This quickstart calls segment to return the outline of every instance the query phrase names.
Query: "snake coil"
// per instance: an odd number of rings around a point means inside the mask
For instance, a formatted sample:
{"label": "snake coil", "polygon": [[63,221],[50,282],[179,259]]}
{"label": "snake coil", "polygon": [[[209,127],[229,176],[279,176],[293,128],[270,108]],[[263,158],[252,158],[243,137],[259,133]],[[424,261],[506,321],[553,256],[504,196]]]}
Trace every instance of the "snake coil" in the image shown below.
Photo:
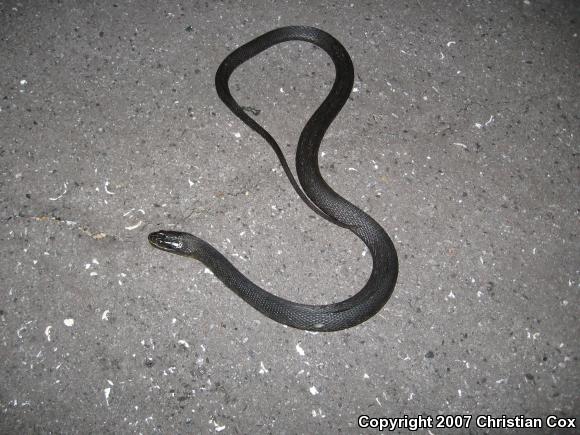
{"label": "snake coil", "polygon": [[[372,257],[373,263],[371,274],[365,286],[357,293],[344,301],[327,305],[309,305],[292,302],[269,293],[252,282],[232,265],[223,255],[206,242],[190,234],[173,231],[159,231],[149,234],[148,239],[154,247],[172,253],[196,259],[202,262],[229,288],[254,308],[275,321],[295,328],[316,331],[336,331],[360,324],[374,315],[384,306],[394,290],[398,273],[398,257],[392,241],[380,225],[363,211],[340,196],[326,183],[320,173],[318,162],[318,151],[326,131],[347,100],[352,89],[354,73],[351,59],[347,51],[334,37],[316,27],[292,26],[275,29],[241,46],[226,57],[217,70],[215,84],[220,99],[241,120],[265,139],[276,153],[292,185],[302,200],[317,214],[334,224],[350,230],[366,244]],[[323,49],[331,58],[335,67],[335,80],[330,93],[307,122],[300,136],[296,156],[296,168],[299,184],[294,178],[279,146],[270,134],[245,112],[232,96],[228,84],[230,76],[239,65],[274,45],[293,40],[309,42]]]}

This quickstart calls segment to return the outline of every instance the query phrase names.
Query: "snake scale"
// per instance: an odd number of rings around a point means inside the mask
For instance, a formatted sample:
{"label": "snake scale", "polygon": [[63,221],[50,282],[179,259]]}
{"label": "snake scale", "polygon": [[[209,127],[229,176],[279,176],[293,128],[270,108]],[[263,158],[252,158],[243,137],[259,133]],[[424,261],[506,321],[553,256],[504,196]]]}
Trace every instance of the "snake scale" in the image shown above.
{"label": "snake scale", "polygon": [[[309,305],[293,302],[269,293],[252,282],[220,253],[206,242],[188,233],[164,230],[151,233],[148,238],[152,245],[161,250],[198,260],[213,272],[215,276],[240,297],[254,308],[275,321],[295,328],[316,331],[334,331],[352,327],[365,321],[380,311],[394,290],[398,273],[398,257],[392,240],[379,224],[363,211],[339,195],[326,183],[320,172],[318,162],[318,151],[326,131],[342,108],[351,93],[354,77],[353,65],[347,50],[331,35],[317,28],[301,26],[291,26],[276,29],[262,35],[238,48],[225,58],[216,72],[215,83],[219,97],[228,108],[247,125],[265,139],[276,153],[287,176],[300,198],[317,214],[334,224],[351,231],[365,243],[372,257],[372,271],[367,282],[359,292],[341,302],[325,305]],[[296,153],[296,168],[299,184],[295,179],[279,146],[270,134],[245,112],[232,96],[228,84],[230,76],[238,66],[265,50],[277,44],[294,40],[309,42],[323,49],[331,58],[335,67],[335,80],[330,93],[307,122],[301,133]]]}

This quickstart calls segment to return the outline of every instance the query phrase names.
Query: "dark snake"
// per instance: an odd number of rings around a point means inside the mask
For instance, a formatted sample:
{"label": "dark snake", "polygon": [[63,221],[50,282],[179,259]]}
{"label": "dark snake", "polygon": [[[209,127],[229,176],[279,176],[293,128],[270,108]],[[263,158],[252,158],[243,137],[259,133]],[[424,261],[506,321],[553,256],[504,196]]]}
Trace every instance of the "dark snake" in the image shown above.
{"label": "dark snake", "polygon": [[[219,97],[234,114],[266,140],[276,153],[292,185],[302,200],[317,214],[334,224],[351,231],[365,243],[372,257],[373,262],[372,271],[366,284],[358,293],[341,302],[325,305],[308,305],[293,302],[269,293],[252,282],[232,265],[223,255],[206,242],[188,233],[172,231],[159,231],[149,234],[149,241],[154,247],[172,253],[193,258],[203,263],[224,284],[254,308],[275,321],[295,328],[316,331],[334,331],[352,327],[365,321],[380,311],[394,290],[398,273],[398,258],[393,242],[380,225],[367,214],[336,193],[325,181],[321,175],[318,163],[318,151],[326,131],[347,100],[352,90],[354,74],[351,58],[345,48],[333,37],[324,31],[312,27],[293,26],[275,29],[251,41],[232,52],[217,69],[215,83]],[[299,184],[295,180],[279,146],[272,136],[244,111],[231,95],[228,84],[230,76],[238,66],[270,47],[288,41],[295,40],[309,42],[323,49],[331,58],[335,67],[335,80],[331,91],[306,124],[300,136],[296,154],[296,168]]]}

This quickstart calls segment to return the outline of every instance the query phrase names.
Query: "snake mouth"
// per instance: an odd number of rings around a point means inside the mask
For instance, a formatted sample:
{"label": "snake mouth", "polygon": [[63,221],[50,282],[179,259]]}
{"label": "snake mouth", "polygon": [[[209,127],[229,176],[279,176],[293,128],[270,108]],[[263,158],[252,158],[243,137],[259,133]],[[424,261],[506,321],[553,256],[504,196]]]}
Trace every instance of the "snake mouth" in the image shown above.
{"label": "snake mouth", "polygon": [[179,252],[183,247],[183,241],[178,237],[181,233],[170,231],[159,231],[148,234],[148,240],[154,247],[164,251],[173,252]]}

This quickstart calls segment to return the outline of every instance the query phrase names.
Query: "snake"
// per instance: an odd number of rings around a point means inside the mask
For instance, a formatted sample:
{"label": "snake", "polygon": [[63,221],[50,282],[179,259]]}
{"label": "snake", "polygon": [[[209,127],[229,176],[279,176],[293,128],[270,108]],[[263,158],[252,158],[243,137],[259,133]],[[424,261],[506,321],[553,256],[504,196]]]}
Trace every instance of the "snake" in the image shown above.
{"label": "snake", "polygon": [[[334,191],[320,173],[318,153],[326,131],[349,98],[354,82],[354,66],[348,53],[341,43],[328,33],[317,28],[304,26],[289,26],[275,29],[255,38],[231,52],[218,67],[215,78],[215,85],[219,98],[239,119],[263,138],[275,152],[293,188],[306,205],[318,215],[329,222],[353,233],[366,245],[372,258],[372,270],[364,287],[343,301],[324,305],[311,305],[294,302],[273,294],[258,286],[242,273],[222,254],[207,242],[191,234],[178,231],[160,230],[149,234],[148,240],[154,247],[164,251],[200,261],[227,287],[258,311],[278,323],[302,330],[328,332],[341,330],[355,326],[371,318],[381,310],[393,293],[397,279],[399,266],[397,252],[393,242],[387,233],[373,218]],[[296,152],[296,181],[280,147],[271,135],[247,113],[233,98],[229,87],[229,79],[238,66],[271,47],[289,41],[300,41],[310,43],[322,49],[330,56],[335,68],[335,79],[330,92],[306,123],[300,135]]]}

